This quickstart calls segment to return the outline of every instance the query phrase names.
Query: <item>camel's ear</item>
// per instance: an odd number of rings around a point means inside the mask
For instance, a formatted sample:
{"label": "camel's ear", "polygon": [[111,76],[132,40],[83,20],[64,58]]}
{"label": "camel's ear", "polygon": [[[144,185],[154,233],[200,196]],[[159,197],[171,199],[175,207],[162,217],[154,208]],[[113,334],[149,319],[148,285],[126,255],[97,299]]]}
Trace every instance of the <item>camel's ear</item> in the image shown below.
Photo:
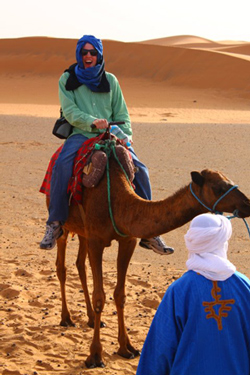
{"label": "camel's ear", "polygon": [[193,182],[201,187],[203,186],[204,182],[204,178],[199,172],[195,171],[191,172],[191,177]]}

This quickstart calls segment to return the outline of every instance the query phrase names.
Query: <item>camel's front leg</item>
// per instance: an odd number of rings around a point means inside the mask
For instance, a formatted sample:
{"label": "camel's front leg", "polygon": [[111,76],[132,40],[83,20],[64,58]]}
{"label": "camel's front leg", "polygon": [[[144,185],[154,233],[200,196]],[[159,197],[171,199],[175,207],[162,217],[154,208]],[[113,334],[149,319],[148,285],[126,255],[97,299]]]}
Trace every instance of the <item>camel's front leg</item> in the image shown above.
{"label": "camel's front leg", "polygon": [[64,233],[57,241],[57,259],[56,261],[57,275],[60,282],[62,305],[61,320],[60,325],[65,326],[73,326],[76,325],[72,322],[69,311],[67,307],[66,296],[65,287],[66,277],[65,256],[66,251],[67,239],[69,232],[68,230],[64,229]]}
{"label": "camel's front leg", "polygon": [[90,354],[85,362],[88,368],[100,367],[104,367],[104,364],[102,360],[102,346],[100,340],[100,334],[101,314],[103,310],[105,302],[105,294],[103,288],[102,263],[102,258],[104,246],[100,240],[96,239],[94,240],[88,240],[88,254],[93,276],[93,295],[92,299],[93,307],[95,315],[94,328],[94,335],[90,349]]}
{"label": "camel's front leg", "polygon": [[126,275],[129,263],[134,251],[136,244],[136,238],[129,239],[122,239],[119,243],[119,248],[117,264],[117,284],[114,293],[114,297],[117,309],[118,319],[118,327],[119,331],[118,335],[118,339],[120,347],[117,353],[123,357],[128,358],[133,358],[141,353],[131,345],[126,329],[125,325],[124,316],[124,307],[126,298],[125,291],[125,283]]}
{"label": "camel's front leg", "polygon": [[84,237],[78,236],[79,238],[79,249],[77,261],[76,263],[84,293],[85,297],[85,300],[87,308],[87,314],[89,319],[88,321],[88,325],[92,328],[94,328],[94,314],[91,303],[89,295],[87,283],[86,268],[87,245],[86,241]]}

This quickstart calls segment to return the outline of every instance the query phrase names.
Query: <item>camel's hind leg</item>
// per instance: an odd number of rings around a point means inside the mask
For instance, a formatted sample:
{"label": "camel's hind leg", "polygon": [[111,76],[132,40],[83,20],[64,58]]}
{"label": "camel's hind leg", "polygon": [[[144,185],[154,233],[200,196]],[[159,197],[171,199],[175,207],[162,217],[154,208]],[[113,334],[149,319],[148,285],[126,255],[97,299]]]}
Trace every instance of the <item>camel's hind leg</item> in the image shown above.
{"label": "camel's hind leg", "polygon": [[78,257],[76,263],[78,271],[85,297],[85,300],[87,308],[87,314],[89,319],[87,324],[92,328],[94,328],[94,314],[91,303],[89,295],[87,283],[86,266],[87,246],[87,245],[86,241],[84,237],[78,236],[79,238],[79,248]]}
{"label": "camel's hind leg", "polygon": [[118,319],[118,326],[119,330],[118,335],[118,339],[120,347],[117,353],[123,357],[128,358],[133,358],[141,353],[131,345],[127,332],[125,325],[124,314],[124,307],[126,298],[125,291],[125,282],[128,266],[136,245],[136,239],[134,238],[128,240],[126,239],[119,241],[119,248],[117,264],[117,284],[114,293],[114,297],[117,309]]}
{"label": "camel's hind leg", "polygon": [[102,262],[102,260],[104,245],[101,241],[96,238],[94,240],[93,238],[88,240],[88,254],[93,276],[93,280],[94,284],[93,293],[92,299],[95,316],[94,327],[94,335],[90,349],[90,354],[85,362],[88,368],[100,367],[104,367],[104,364],[102,360],[102,346],[100,340],[100,335],[101,315],[105,302],[105,295],[103,287]]}
{"label": "camel's hind leg", "polygon": [[62,305],[61,320],[60,325],[65,326],[75,326],[71,319],[66,300],[66,294],[65,290],[66,276],[65,255],[66,251],[67,239],[69,232],[68,230],[64,229],[64,233],[57,241],[57,258],[56,262],[57,274],[60,284],[61,291]]}

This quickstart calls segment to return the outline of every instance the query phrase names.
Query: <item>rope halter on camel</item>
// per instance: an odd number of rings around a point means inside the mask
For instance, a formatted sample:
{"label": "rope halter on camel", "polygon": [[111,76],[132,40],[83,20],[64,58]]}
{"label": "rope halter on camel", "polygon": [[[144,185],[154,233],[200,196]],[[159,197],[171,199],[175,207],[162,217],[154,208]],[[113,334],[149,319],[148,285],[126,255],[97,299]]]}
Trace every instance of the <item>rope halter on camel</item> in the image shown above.
{"label": "rope halter on camel", "polygon": [[[234,185],[217,200],[214,204],[212,209],[205,205],[194,192],[192,188],[192,181],[189,186],[192,194],[199,203],[209,211],[212,213],[217,214],[223,215],[223,212],[217,211],[216,208],[217,204],[226,196],[233,190],[238,188],[238,185]],[[225,216],[230,220],[234,218],[240,218],[238,209],[236,209],[233,213],[233,215],[231,216]],[[250,230],[247,222],[245,218],[241,218],[244,222],[248,232],[250,238]]]}

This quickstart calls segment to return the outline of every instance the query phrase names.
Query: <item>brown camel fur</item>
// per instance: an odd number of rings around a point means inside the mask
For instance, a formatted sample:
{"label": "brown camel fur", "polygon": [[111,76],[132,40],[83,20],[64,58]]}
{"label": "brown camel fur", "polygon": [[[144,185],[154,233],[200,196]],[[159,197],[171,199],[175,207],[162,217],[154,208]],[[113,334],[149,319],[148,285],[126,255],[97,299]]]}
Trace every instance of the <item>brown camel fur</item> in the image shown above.
{"label": "brown camel fur", "polygon": [[[112,240],[117,240],[119,245],[117,263],[117,282],[114,293],[114,298],[117,310],[119,332],[118,337],[119,345],[118,354],[126,358],[132,358],[140,353],[131,344],[125,326],[124,318],[125,292],[125,280],[128,266],[136,245],[137,238],[150,238],[173,230],[183,225],[191,220],[197,215],[208,211],[191,194],[189,184],[178,191],[170,197],[159,201],[148,201],[141,198],[133,191],[117,164],[111,157],[110,164],[111,198],[113,215],[116,226],[126,237],[119,236],[114,230],[109,213],[107,193],[107,177],[104,176],[98,186],[93,188],[85,188],[83,196],[83,206],[84,214],[81,214],[78,206],[71,206],[69,217],[64,226],[64,234],[57,242],[57,274],[60,282],[62,298],[62,304],[61,325],[73,325],[66,303],[65,287],[66,275],[65,260],[66,242],[69,231],[77,233],[80,241],[78,257],[76,262],[85,296],[87,306],[88,324],[94,328],[94,335],[90,350],[90,354],[85,362],[87,367],[103,367],[102,354],[102,347],[100,340],[101,315],[105,302],[105,293],[103,288],[102,259],[104,248],[110,246]],[[205,205],[212,208],[214,203],[232,186],[232,182],[222,173],[204,169],[202,172],[192,172],[192,187],[194,192]],[[250,201],[239,189],[235,189],[219,202],[217,209],[222,212],[233,213],[237,208],[240,217],[244,218],[250,216]],[[88,254],[93,276],[94,288],[92,298],[93,310],[90,301],[87,285],[85,263]]]}

